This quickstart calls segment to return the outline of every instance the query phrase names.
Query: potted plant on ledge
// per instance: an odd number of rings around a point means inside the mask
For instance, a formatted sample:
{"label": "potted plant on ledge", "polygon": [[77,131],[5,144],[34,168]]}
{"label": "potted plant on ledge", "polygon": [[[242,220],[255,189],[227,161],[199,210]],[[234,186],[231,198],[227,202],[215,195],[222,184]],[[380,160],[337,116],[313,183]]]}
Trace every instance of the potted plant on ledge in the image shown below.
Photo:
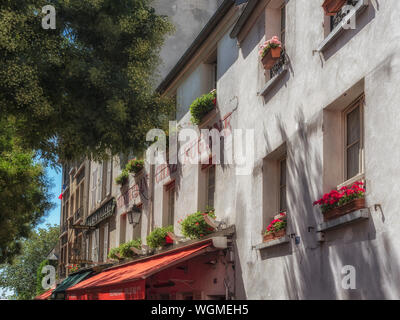
{"label": "potted plant on ledge", "polygon": [[267,242],[278,239],[285,236],[286,234],[287,218],[286,213],[282,212],[269,224],[265,231],[263,241]]}
{"label": "potted plant on ledge", "polygon": [[167,245],[169,245],[173,244],[173,242],[168,235],[168,232],[173,232],[173,227],[171,224],[170,226],[164,227],[160,227],[155,229],[147,236],[146,241],[147,239],[147,244],[150,248],[155,249],[159,249]]}
{"label": "potted plant on ledge", "polygon": [[194,124],[199,125],[204,117],[206,115],[212,110],[216,107],[217,101],[217,97],[216,88],[209,93],[205,94],[198,98],[194,101],[193,102],[190,107],[191,118],[191,122]]}
{"label": "potted plant on ledge", "polygon": [[214,219],[216,218],[213,208],[204,212],[199,211],[195,213],[188,215],[185,219],[177,221],[181,225],[182,234],[186,237],[192,239],[198,239],[203,237],[215,231],[211,226],[207,224],[204,218],[207,215]]}
{"label": "potted plant on ledge", "polygon": [[115,182],[117,184],[123,186],[127,181],[128,183],[129,177],[129,172],[125,169],[124,169],[121,174],[116,177]]}
{"label": "potted plant on ledge", "polygon": [[142,171],[144,167],[144,160],[140,160],[135,159],[131,160],[130,160],[126,166],[126,169],[127,171],[136,175]]}
{"label": "potted plant on ledge", "polygon": [[314,202],[313,205],[320,205],[321,211],[324,216],[325,221],[333,219],[366,207],[365,202],[365,190],[363,182],[358,181],[350,186],[345,186],[337,190],[333,190],[328,193],[324,194],[322,198]]}
{"label": "potted plant on ledge", "polygon": [[270,39],[264,42],[260,47],[259,54],[261,58],[261,61],[264,67],[264,69],[269,70],[276,64],[279,59],[281,55],[282,49],[282,44],[280,40],[279,40],[277,36],[275,36]]}
{"label": "potted plant on ledge", "polygon": [[329,16],[333,16],[337,14],[346,3],[347,0],[325,0],[322,6],[325,12],[325,15]]}

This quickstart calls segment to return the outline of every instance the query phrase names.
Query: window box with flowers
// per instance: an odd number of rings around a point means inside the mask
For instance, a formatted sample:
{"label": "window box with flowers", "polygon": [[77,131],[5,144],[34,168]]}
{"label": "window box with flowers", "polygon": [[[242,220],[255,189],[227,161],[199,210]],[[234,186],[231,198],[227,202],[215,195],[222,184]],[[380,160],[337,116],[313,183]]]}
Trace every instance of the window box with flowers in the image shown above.
{"label": "window box with flowers", "polygon": [[275,36],[270,39],[266,41],[260,46],[259,55],[261,59],[261,62],[266,70],[270,70],[279,60],[281,56],[282,50],[282,44],[280,40],[279,40],[277,36]]}
{"label": "window box with flowers", "polygon": [[263,236],[263,241],[266,242],[272,241],[283,237],[286,235],[287,219],[286,213],[282,212],[277,216],[275,218],[268,226]]}
{"label": "window box with flowers", "polygon": [[182,234],[186,237],[192,239],[198,239],[210,234],[215,231],[211,226],[206,223],[204,217],[208,215],[210,218],[215,219],[216,217],[214,211],[210,209],[203,212],[199,211],[195,213],[188,215],[185,219],[177,221],[181,227]]}
{"label": "window box with flowers", "polygon": [[365,199],[365,190],[363,182],[358,181],[350,186],[344,186],[338,190],[333,190],[326,194],[320,199],[314,202],[313,205],[320,205],[321,211],[324,217],[324,221],[328,221],[342,216],[355,211],[366,208]]}
{"label": "window box with flowers", "polygon": [[205,94],[198,98],[194,101],[193,102],[190,107],[191,118],[191,122],[196,125],[200,125],[204,117],[211,111],[215,108],[216,108],[217,102],[217,93],[215,89],[209,93]]}

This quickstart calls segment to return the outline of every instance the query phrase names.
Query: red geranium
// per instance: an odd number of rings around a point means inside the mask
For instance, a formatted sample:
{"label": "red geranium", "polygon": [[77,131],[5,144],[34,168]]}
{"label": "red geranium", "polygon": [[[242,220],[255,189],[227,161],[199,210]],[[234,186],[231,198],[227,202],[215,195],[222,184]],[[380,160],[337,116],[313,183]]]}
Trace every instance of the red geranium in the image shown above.
{"label": "red geranium", "polygon": [[313,205],[320,205],[322,213],[324,213],[336,207],[341,206],[355,199],[359,198],[363,198],[365,195],[365,189],[361,187],[365,184],[361,181],[357,181],[350,186],[344,186],[337,190],[333,190],[328,193],[324,194],[322,198],[314,202]]}

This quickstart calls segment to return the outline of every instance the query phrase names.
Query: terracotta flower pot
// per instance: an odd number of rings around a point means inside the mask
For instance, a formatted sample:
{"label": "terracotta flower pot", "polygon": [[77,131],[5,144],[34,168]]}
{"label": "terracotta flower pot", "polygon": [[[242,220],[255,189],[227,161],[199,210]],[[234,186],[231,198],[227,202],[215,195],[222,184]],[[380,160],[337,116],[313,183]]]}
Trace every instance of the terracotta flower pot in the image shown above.
{"label": "terracotta flower pot", "polygon": [[324,220],[326,221],[334,219],[352,212],[362,209],[366,207],[365,202],[365,198],[358,198],[360,199],[355,199],[339,207],[333,208],[335,209],[330,210],[324,214]]}
{"label": "terracotta flower pot", "polygon": [[261,61],[264,67],[264,69],[268,70],[272,68],[277,62],[279,59],[281,55],[282,48],[280,47],[276,47],[278,48],[270,48]]}
{"label": "terracotta flower pot", "polygon": [[329,16],[333,16],[337,14],[346,3],[346,0],[325,0],[322,6],[324,8],[325,14],[325,15]]}
{"label": "terracotta flower pot", "polygon": [[278,231],[270,234],[264,235],[263,240],[263,242],[268,242],[274,240],[275,240],[282,237],[286,235],[286,229],[282,229]]}

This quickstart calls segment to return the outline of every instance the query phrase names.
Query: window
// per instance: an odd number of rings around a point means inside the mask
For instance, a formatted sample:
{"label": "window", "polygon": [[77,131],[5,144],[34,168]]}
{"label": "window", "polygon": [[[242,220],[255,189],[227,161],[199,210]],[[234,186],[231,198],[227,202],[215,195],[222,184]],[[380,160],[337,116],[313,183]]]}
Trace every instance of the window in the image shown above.
{"label": "window", "polygon": [[174,220],[175,202],[175,187],[173,187],[168,190],[168,220],[167,225],[172,225],[174,224]]}
{"label": "window", "polygon": [[362,98],[360,98],[344,112],[344,124],[345,131],[344,138],[344,151],[345,159],[344,163],[345,181],[349,180],[363,172],[363,125],[362,120],[363,116],[362,107]]}
{"label": "window", "polygon": [[286,4],[284,0],[278,0],[276,1],[271,1],[268,5],[266,9],[265,16],[265,40],[271,39],[272,37],[277,36],[282,43],[283,50],[281,51],[281,55],[279,60],[275,64],[269,71],[270,72],[265,72],[266,81],[273,79],[284,71],[285,61],[285,54],[286,30],[286,25],[287,21],[286,16]]}
{"label": "window", "polygon": [[213,64],[213,89],[217,89],[218,72],[218,68],[217,61],[216,59]]}
{"label": "window", "polygon": [[126,214],[120,216],[120,240],[119,238],[120,244],[122,244],[126,242],[126,232],[127,218]]}
{"label": "window", "polygon": [[97,168],[93,171],[92,175],[91,186],[92,184],[91,193],[91,209],[93,210],[95,208],[96,204],[96,194],[97,176]]}
{"label": "window", "polygon": [[207,198],[207,207],[210,208],[214,208],[215,190],[215,165],[211,165],[207,170],[207,188],[206,192]]}
{"label": "window", "polygon": [[339,188],[360,180],[364,180],[364,164],[363,129],[363,112],[365,100],[364,95],[364,79],[361,79],[323,109],[323,163],[322,167],[323,193],[328,192],[334,188]]}
{"label": "window", "polygon": [[287,208],[286,193],[286,157],[279,161],[279,169],[280,173],[279,184],[279,212],[286,212]]}
{"label": "window", "polygon": [[102,166],[102,181],[100,181],[101,187],[101,191],[102,195],[100,201],[101,201],[110,195],[111,191],[111,185],[112,165],[112,161],[110,160],[106,160],[108,161],[103,161]]}
{"label": "window", "polygon": [[162,220],[163,226],[167,226],[172,225],[174,224],[175,210],[175,180],[174,180],[164,185],[163,202],[163,218]]}
{"label": "window", "polygon": [[106,262],[108,257],[108,241],[109,235],[108,228],[108,224],[107,222],[104,226],[103,231],[103,262]]}
{"label": "window", "polygon": [[262,172],[263,176],[262,190],[263,200],[262,198],[263,212],[263,217],[262,226],[264,230],[274,218],[276,216],[281,212],[287,212],[288,208],[287,195],[287,152],[286,143],[284,143],[274,151],[267,155],[264,160]]}
{"label": "window", "polygon": [[285,44],[286,28],[286,4],[282,4],[284,5],[280,8],[281,17],[280,19],[281,23],[280,38],[283,45]]}

